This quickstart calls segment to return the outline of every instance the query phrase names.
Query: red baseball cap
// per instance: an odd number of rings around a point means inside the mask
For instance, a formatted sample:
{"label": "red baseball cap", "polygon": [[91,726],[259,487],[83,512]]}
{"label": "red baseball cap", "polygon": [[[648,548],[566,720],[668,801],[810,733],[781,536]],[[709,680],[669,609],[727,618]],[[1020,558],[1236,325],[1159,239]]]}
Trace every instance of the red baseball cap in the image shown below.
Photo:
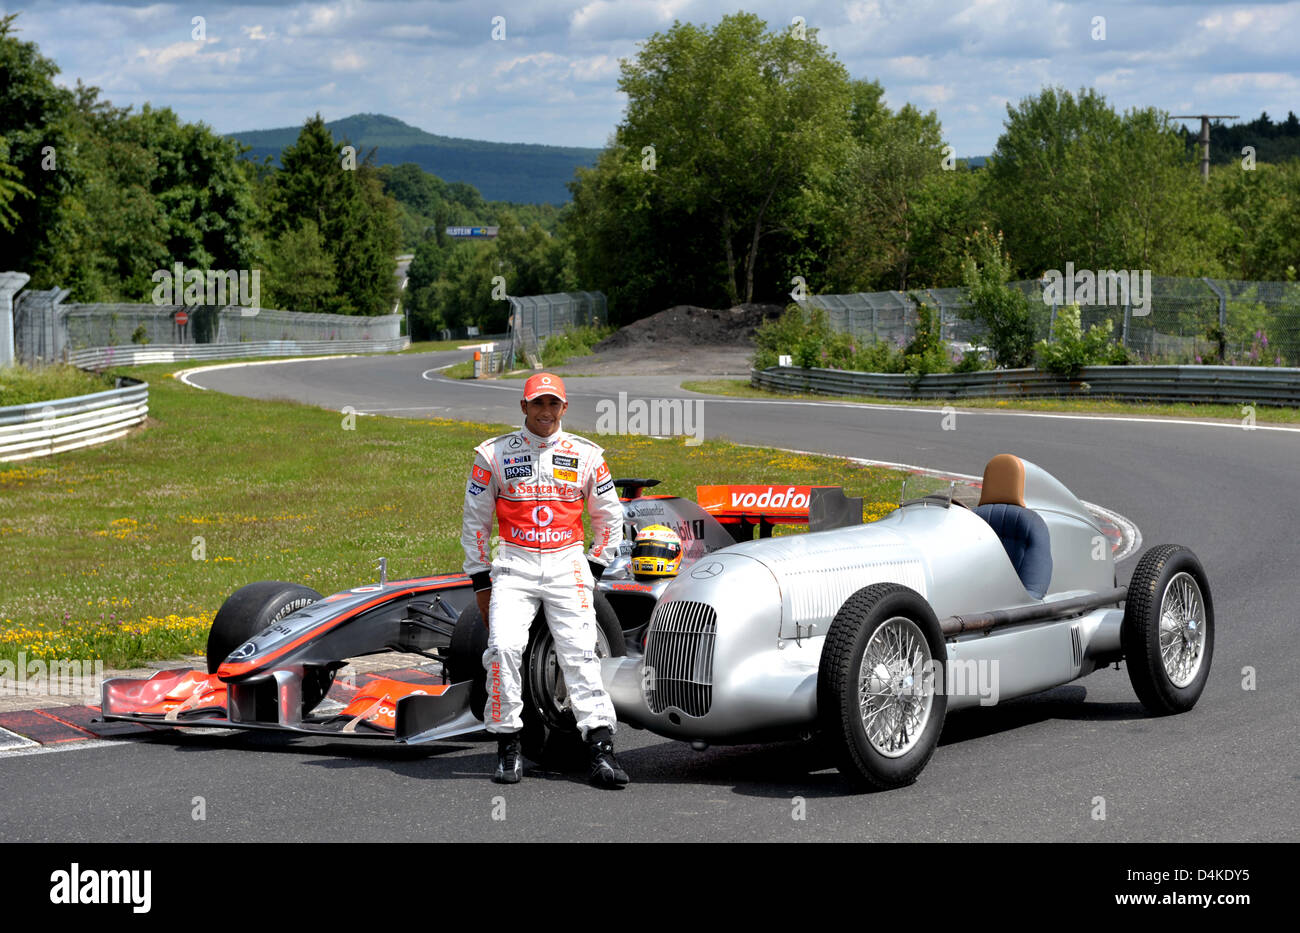
{"label": "red baseball cap", "polygon": [[549,373],[538,373],[531,376],[526,380],[523,397],[527,401],[545,395],[556,395],[562,402],[567,402],[564,384],[560,377]]}

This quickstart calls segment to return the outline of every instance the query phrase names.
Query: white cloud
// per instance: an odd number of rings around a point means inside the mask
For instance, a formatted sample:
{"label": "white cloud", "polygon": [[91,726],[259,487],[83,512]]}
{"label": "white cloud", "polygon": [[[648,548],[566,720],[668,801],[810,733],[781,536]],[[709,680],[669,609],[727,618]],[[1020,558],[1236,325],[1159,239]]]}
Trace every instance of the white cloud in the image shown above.
{"label": "white cloud", "polygon": [[[327,0],[323,2],[247,0],[201,7],[65,0],[59,3],[32,3],[21,15],[22,36],[59,64],[63,85],[85,79],[116,104],[171,106],[186,120],[203,120],[221,131],[299,124],[318,109],[330,119],[358,112],[391,112],[437,133],[568,145],[604,145],[627,103],[617,89],[620,56],[635,55],[638,42],[680,20],[710,27],[739,7],[737,0],[492,0]],[[1070,0],[805,0],[744,3],[779,31],[799,14],[855,78],[880,79],[891,108],[909,102],[938,112],[946,136],[963,156],[989,152],[1001,131],[1007,103],[1038,93],[1044,85],[1099,88],[1116,108],[1155,106],[1177,112],[1241,113],[1248,120],[1265,109],[1276,117],[1295,107],[1300,71],[1293,38],[1300,33],[1300,3],[1186,1],[1175,7],[1149,0],[1100,7]],[[189,41],[191,14],[205,15],[208,43]],[[507,17],[507,41],[490,40],[493,15]],[[1107,39],[1090,38],[1092,16],[1107,15]]]}

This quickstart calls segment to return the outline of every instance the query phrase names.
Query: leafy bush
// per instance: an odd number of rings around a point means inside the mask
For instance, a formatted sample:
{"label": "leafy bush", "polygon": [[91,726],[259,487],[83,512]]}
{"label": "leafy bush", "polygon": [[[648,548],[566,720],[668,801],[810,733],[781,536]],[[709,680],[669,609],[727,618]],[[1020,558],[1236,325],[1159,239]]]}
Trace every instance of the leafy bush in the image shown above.
{"label": "leafy bush", "polygon": [[885,340],[859,344],[852,335],[831,330],[825,311],[819,307],[805,311],[792,303],[779,318],[766,321],[759,327],[755,340],[757,348],[753,358],[754,368],[763,369],[777,366],[781,355],[791,355],[793,365],[803,368],[824,368],[863,372],[924,374],[949,371],[953,364],[940,334],[938,316],[925,304],[920,305],[916,330],[911,341],[900,349]]}
{"label": "leafy bush", "polygon": [[1097,365],[1120,365],[1128,362],[1127,352],[1122,346],[1112,343],[1113,324],[1109,319],[1094,325],[1084,334],[1081,326],[1080,311],[1077,305],[1066,305],[1059,310],[1053,328],[1053,342],[1040,341],[1036,348],[1040,367],[1063,376],[1076,376],[1083,367]]}
{"label": "leafy bush", "polygon": [[541,363],[545,367],[559,366],[572,357],[591,355],[595,344],[606,338],[613,332],[614,328],[600,325],[590,325],[570,329],[546,339],[541,352]]}
{"label": "leafy bush", "polygon": [[981,350],[972,349],[964,352],[959,361],[953,365],[952,371],[958,373],[966,373],[982,371],[991,367]]}
{"label": "leafy bush", "polygon": [[902,353],[903,371],[915,376],[948,371],[952,364],[946,351],[940,331],[940,323],[936,314],[927,304],[921,303],[918,308],[918,320],[913,338],[904,348]]}
{"label": "leafy bush", "polygon": [[986,341],[999,365],[1009,368],[1027,367],[1032,357],[1035,323],[1028,299],[1023,293],[1007,286],[1013,271],[1010,256],[1005,252],[1001,233],[994,235],[984,226],[967,239],[967,249],[962,271],[963,284],[967,290],[971,309],[967,313],[968,318],[983,325],[987,332]]}

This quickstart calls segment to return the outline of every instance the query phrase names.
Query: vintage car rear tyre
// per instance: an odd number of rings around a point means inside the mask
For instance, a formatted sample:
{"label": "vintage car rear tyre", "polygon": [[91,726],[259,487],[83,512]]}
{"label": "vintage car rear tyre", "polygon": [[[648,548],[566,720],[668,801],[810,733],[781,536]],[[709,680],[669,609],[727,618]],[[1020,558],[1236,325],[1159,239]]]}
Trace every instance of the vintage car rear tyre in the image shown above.
{"label": "vintage car rear tyre", "polygon": [[823,646],[817,683],[818,718],[824,744],[834,753],[841,773],[857,787],[882,790],[914,783],[937,747],[946,712],[947,697],[942,685],[946,665],[946,647],[937,618],[928,602],[917,592],[900,584],[880,583],[863,588],[850,596],[833,620]]}
{"label": "vintage car rear tyre", "polygon": [[[214,618],[207,641],[206,656],[208,672],[213,674],[230,653],[256,635],[295,611],[320,600],[322,594],[304,585],[278,581],[261,581],[246,585],[233,593],[222,605]],[[334,678],[334,670],[312,666],[306,671],[302,688],[303,710],[304,717],[326,697]]]}
{"label": "vintage car rear tyre", "polygon": [[[525,756],[539,764],[563,770],[584,767],[587,761],[587,752],[572,712],[560,705],[565,697],[552,637],[543,615],[539,613],[533,624],[522,667],[524,724],[520,742]],[[597,622],[597,654],[601,657],[622,657],[626,655],[626,645],[619,618],[602,591],[594,591],[594,609]]]}
{"label": "vintage car rear tyre", "polygon": [[1192,550],[1179,545],[1165,544],[1149,549],[1140,560],[1129,583],[1121,631],[1121,641],[1131,683],[1141,703],[1152,715],[1167,715],[1190,710],[1200,697],[1208,678],[1214,647],[1214,618],[1211,594],[1204,570]]}

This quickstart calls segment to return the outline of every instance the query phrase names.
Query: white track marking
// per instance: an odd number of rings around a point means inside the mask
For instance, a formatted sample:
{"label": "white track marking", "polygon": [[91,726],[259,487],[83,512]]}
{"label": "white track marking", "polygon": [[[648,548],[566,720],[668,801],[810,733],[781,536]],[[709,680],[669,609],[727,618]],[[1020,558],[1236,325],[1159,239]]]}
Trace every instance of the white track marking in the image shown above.
{"label": "white track marking", "polygon": [[35,741],[6,729],[0,727],[0,754],[37,745]]}
{"label": "white track marking", "polygon": [[94,740],[64,742],[52,745],[43,745],[0,752],[0,762],[10,758],[75,751],[116,746],[124,747],[134,743],[121,740],[94,739]]}
{"label": "white track marking", "polygon": [[350,358],[361,356],[361,354],[338,354],[336,355],[301,357],[279,360],[264,360],[244,361],[212,365],[181,370],[177,371],[172,374],[174,378],[191,387],[206,391],[208,388],[189,381],[192,375],[207,372],[249,366],[253,366]]}

